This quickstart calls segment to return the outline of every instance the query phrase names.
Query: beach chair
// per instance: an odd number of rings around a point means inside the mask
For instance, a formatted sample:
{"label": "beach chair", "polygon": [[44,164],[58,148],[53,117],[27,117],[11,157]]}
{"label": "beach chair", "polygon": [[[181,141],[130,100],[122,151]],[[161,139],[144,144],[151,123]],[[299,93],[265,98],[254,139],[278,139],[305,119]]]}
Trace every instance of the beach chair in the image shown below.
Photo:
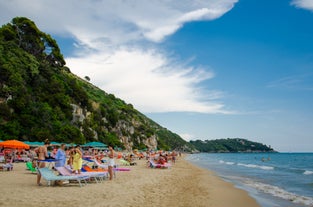
{"label": "beach chair", "polygon": [[0,163],[4,163],[5,162],[5,158],[4,155],[0,155]]}
{"label": "beach chair", "polygon": [[42,177],[48,182],[48,186],[50,186],[52,180],[53,181],[77,181],[81,187],[83,186],[82,181],[84,181],[85,186],[87,183],[87,181],[85,180],[89,179],[89,176],[74,176],[76,175],[68,176],[59,176],[55,175],[53,171],[48,168],[44,167],[46,168],[38,168],[38,170]]}
{"label": "beach chair", "polygon": [[167,169],[171,167],[171,164],[168,163],[162,164],[155,163],[154,161],[150,159],[149,162],[149,167],[154,168],[158,168]]}
{"label": "beach chair", "polygon": [[121,159],[118,161],[122,164],[120,165],[129,166],[130,166],[130,162],[126,161],[128,160]]}
{"label": "beach chair", "polygon": [[0,170],[5,171],[12,171],[13,169],[13,157],[9,160],[5,160],[4,158],[4,163],[1,163],[0,166]]}
{"label": "beach chair", "polygon": [[108,165],[107,164],[103,164],[99,162],[98,161],[97,159],[93,159],[94,164],[99,168],[106,169],[108,169]]}
{"label": "beach chair", "polygon": [[94,169],[87,165],[83,165],[82,169],[80,169],[84,172],[108,172],[108,169],[96,168]]}
{"label": "beach chair", "polygon": [[96,183],[103,181],[108,175],[108,173],[106,172],[83,172],[83,171],[79,174],[74,174],[73,175],[72,170],[70,167],[66,167],[65,166],[61,167],[55,167],[55,168],[61,175],[66,176],[78,175],[79,176],[88,176],[96,181]]}
{"label": "beach chair", "polygon": [[0,164],[0,170],[5,171],[12,171],[13,169],[13,165],[9,163],[3,164],[4,163]]}
{"label": "beach chair", "polygon": [[26,166],[28,170],[29,170],[33,173],[36,173],[37,172],[36,168],[33,167],[32,162],[26,162]]}
{"label": "beach chair", "polygon": [[[93,159],[94,162],[97,167],[103,169],[108,170],[108,165],[106,164],[102,164],[97,161],[97,159]],[[113,174],[115,178],[116,176],[116,170],[117,172],[116,168],[119,166],[117,165],[115,165],[113,169]]]}

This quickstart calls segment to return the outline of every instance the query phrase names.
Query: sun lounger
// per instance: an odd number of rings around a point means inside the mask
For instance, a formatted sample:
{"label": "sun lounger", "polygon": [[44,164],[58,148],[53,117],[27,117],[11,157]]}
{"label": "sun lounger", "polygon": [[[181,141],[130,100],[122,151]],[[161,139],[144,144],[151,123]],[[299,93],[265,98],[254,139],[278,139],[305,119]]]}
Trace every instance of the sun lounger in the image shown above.
{"label": "sun lounger", "polygon": [[50,186],[51,181],[64,181],[66,180],[73,181],[73,180],[78,182],[81,188],[82,186],[82,181],[84,181],[86,185],[87,184],[86,179],[89,179],[89,176],[74,176],[76,175],[70,176],[59,176],[55,175],[53,171],[48,168],[44,167],[46,168],[39,168],[38,170],[41,175],[44,179],[48,181],[48,186]]}
{"label": "sun lounger", "polygon": [[108,165],[107,164],[103,164],[98,162],[97,159],[93,159],[93,161],[97,167],[104,169],[108,169]]}
{"label": "sun lounger", "polygon": [[171,164],[168,163],[162,164],[155,163],[153,160],[149,160],[149,167],[154,168],[161,168],[165,169],[163,168],[167,169],[171,167]]}
{"label": "sun lounger", "polygon": [[32,162],[26,162],[26,166],[28,170],[29,170],[33,173],[36,173],[37,172],[36,168],[33,167]]}
{"label": "sun lounger", "polygon": [[[97,160],[98,159],[93,159],[94,162],[97,167],[100,168],[107,170],[108,169],[108,165],[99,163]],[[115,178],[116,176],[116,170],[117,172],[116,168],[119,166],[115,165],[113,169],[113,173]]]}
{"label": "sun lounger", "polygon": [[29,156],[23,155],[22,156],[18,156],[18,157],[14,159],[14,162],[27,162],[31,161],[31,158],[27,157]]}
{"label": "sun lounger", "polygon": [[12,171],[13,169],[13,156],[11,159],[7,160],[6,161],[4,157],[3,159],[3,163],[0,163],[0,170],[5,171]]}
{"label": "sun lounger", "polygon": [[0,155],[0,163],[4,163],[5,162],[5,158],[4,155]]}
{"label": "sun lounger", "polygon": [[87,172],[108,172],[108,169],[97,168],[93,169],[89,166],[87,165],[83,165],[82,170],[82,171]]}
{"label": "sun lounger", "polygon": [[90,176],[88,177],[93,178],[98,184],[98,181],[103,181],[108,175],[108,173],[106,172],[81,172],[80,174],[76,174],[72,173],[72,169],[71,169],[68,167],[55,167],[55,168],[61,175],[66,176],[78,175],[81,176]]}
{"label": "sun lounger", "polygon": [[0,166],[0,170],[5,171],[12,171],[13,169],[13,164],[7,163],[5,164],[1,163]]}
{"label": "sun lounger", "polygon": [[128,168],[123,168],[119,167],[114,169],[117,171],[130,171],[132,169]]}
{"label": "sun lounger", "polygon": [[130,162],[126,161],[128,160],[121,159],[118,161],[122,164],[120,165],[129,166],[130,166]]}

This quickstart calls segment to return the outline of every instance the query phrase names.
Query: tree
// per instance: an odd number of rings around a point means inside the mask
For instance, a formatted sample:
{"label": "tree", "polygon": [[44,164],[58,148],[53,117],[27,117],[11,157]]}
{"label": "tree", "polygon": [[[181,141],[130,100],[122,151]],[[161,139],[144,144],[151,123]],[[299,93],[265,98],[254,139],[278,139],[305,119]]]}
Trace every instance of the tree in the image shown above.
{"label": "tree", "polygon": [[17,45],[35,56],[40,59],[45,59],[52,64],[56,66],[65,66],[65,61],[55,40],[51,36],[40,31],[37,27],[34,22],[25,17],[17,17],[12,20],[11,27],[14,29],[8,29],[4,31],[4,35],[7,39],[13,37],[13,31],[15,31],[17,38]]}
{"label": "tree", "polygon": [[90,81],[90,77],[89,76],[85,76],[85,80]]}

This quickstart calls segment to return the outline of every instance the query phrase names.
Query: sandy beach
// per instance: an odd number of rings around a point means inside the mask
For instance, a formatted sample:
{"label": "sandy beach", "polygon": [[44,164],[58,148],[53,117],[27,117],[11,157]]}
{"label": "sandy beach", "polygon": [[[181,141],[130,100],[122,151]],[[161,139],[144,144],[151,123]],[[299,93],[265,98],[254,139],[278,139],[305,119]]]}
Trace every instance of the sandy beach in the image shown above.
{"label": "sandy beach", "polygon": [[[210,171],[199,168],[179,157],[176,163],[169,169],[153,169],[146,167],[146,160],[137,160],[137,165],[129,167],[132,171],[122,172],[117,172],[116,178],[112,181],[106,180],[101,183],[91,183],[83,187],[73,184],[62,186],[48,186],[46,181],[42,179],[43,186],[36,186],[36,175],[26,169],[25,163],[14,163],[14,171],[8,171],[0,172],[0,206],[23,207],[43,207],[47,206],[60,207],[85,207],[89,206],[98,207],[153,206],[174,206],[187,207],[191,206],[198,207],[242,207],[244,206],[255,207],[259,206],[254,199],[249,196],[245,191],[236,188],[230,183],[224,181]],[[119,163],[118,159],[115,163]]]}

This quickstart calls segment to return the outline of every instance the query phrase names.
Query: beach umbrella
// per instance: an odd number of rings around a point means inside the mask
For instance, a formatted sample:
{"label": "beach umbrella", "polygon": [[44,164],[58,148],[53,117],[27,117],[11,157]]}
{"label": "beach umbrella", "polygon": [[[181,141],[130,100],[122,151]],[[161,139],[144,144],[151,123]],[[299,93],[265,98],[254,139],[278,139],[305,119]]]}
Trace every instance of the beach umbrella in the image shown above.
{"label": "beach umbrella", "polygon": [[39,142],[35,141],[33,142],[29,141],[25,141],[24,143],[32,147],[44,146],[43,145],[45,144],[43,142]]}
{"label": "beach umbrella", "polygon": [[62,144],[58,142],[53,142],[55,141],[51,142],[50,141],[50,145],[56,145],[60,146]]}
{"label": "beach umbrella", "polygon": [[28,149],[31,147],[23,142],[16,140],[8,140],[6,141],[0,142],[0,147],[9,148],[27,149]]}
{"label": "beach umbrella", "polygon": [[99,142],[88,142],[90,143],[86,143],[86,144],[82,146],[85,147],[94,147],[103,148],[107,147],[107,145],[103,143]]}
{"label": "beach umbrella", "polygon": [[69,143],[71,144],[66,144],[66,147],[74,147],[76,145],[73,143]]}
{"label": "beach umbrella", "polygon": [[30,141],[24,141],[25,144],[30,145],[31,145],[32,142]]}

